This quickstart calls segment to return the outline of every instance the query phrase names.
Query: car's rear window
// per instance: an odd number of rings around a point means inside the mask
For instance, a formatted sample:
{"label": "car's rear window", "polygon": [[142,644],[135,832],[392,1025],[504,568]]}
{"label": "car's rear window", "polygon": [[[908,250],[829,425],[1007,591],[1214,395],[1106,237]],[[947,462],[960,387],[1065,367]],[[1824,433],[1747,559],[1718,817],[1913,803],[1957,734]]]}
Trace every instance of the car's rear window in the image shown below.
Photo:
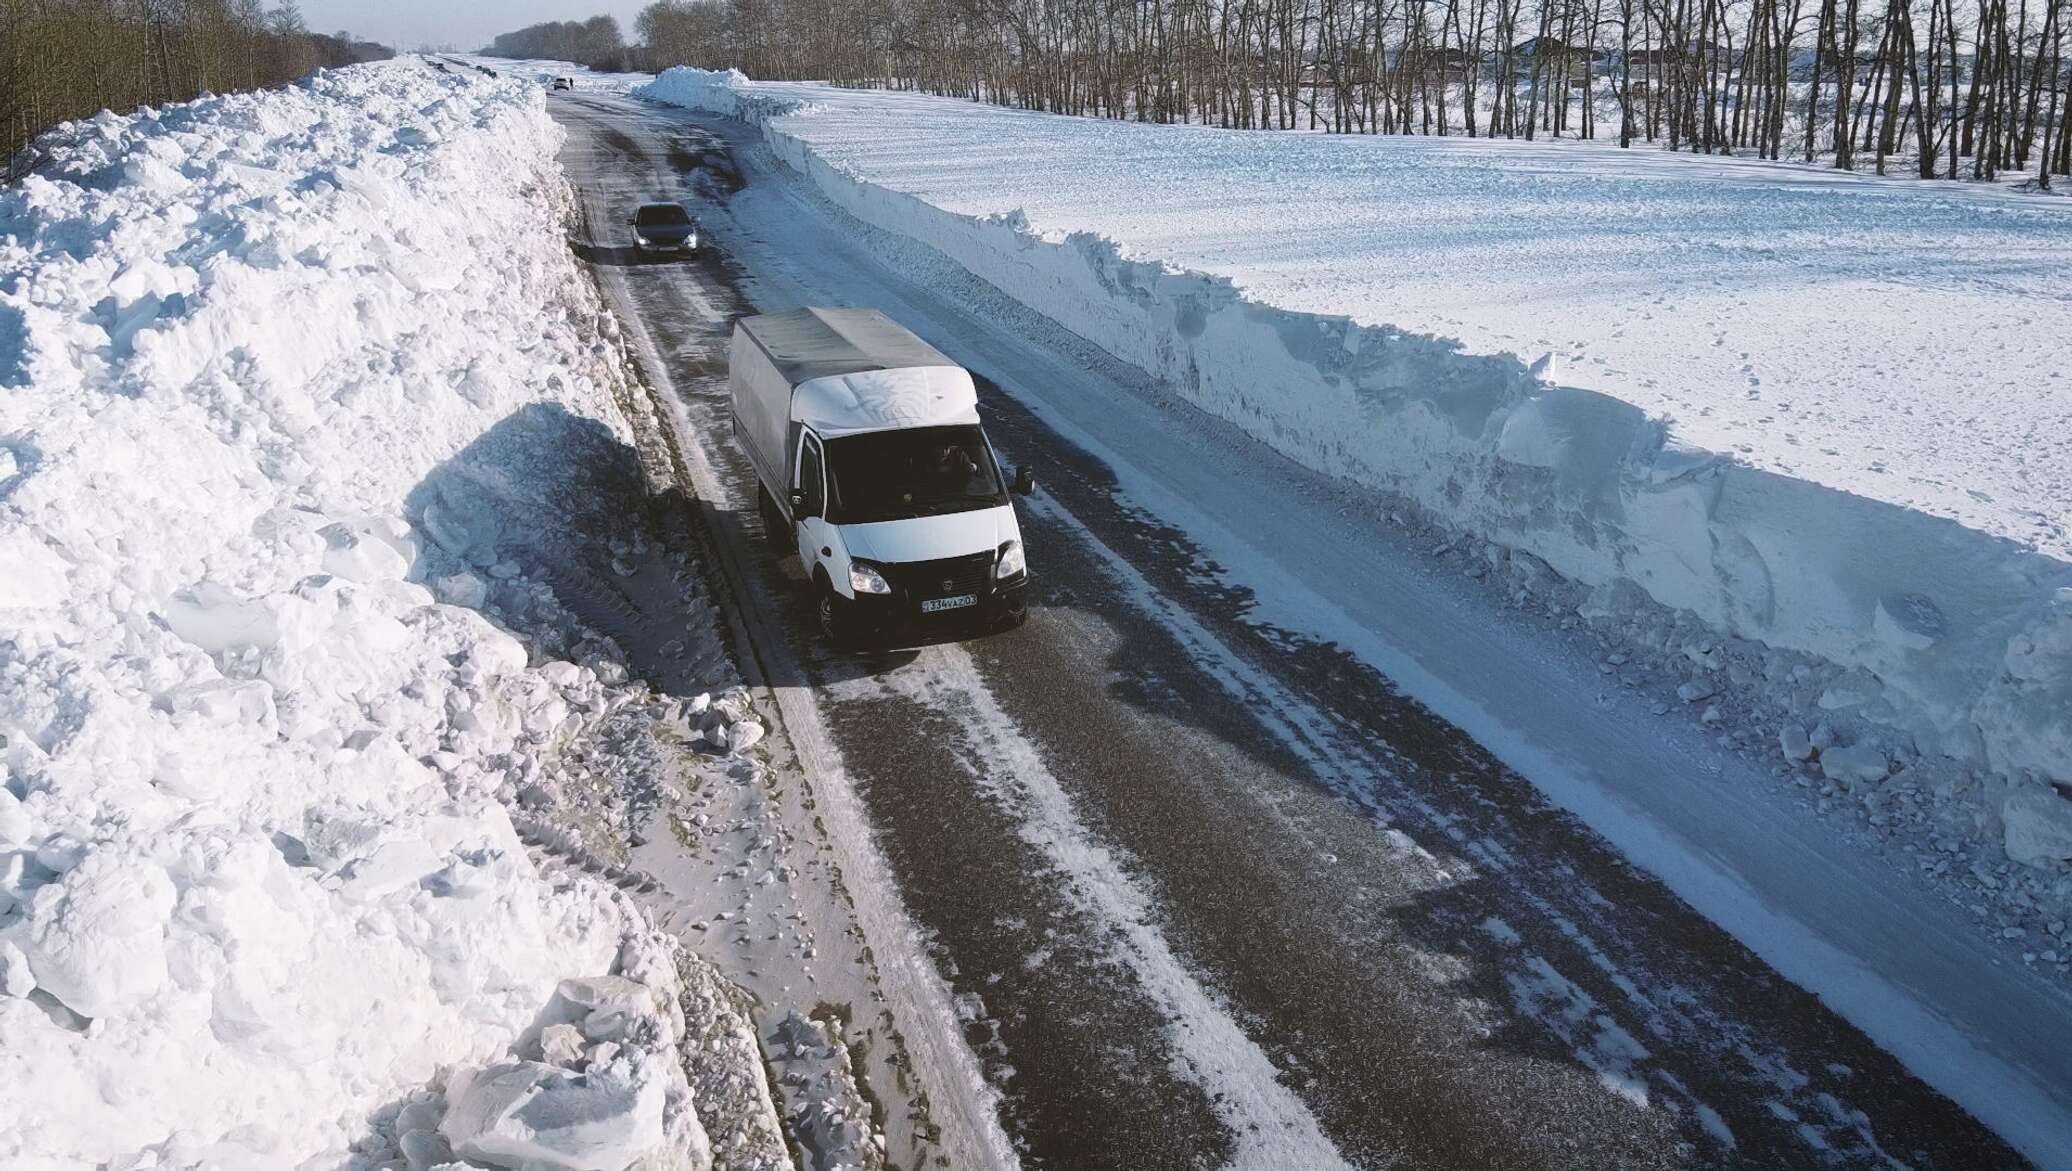
{"label": "car's rear window", "polygon": [[636,212],[636,223],[655,226],[684,224],[689,222],[689,215],[681,206],[673,204],[644,205]]}

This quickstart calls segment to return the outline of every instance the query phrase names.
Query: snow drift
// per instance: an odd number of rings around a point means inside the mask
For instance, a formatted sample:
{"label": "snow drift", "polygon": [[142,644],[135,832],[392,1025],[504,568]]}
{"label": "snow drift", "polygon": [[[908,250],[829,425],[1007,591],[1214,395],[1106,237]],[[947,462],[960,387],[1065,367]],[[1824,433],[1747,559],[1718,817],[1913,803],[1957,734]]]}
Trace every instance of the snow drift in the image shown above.
{"label": "snow drift", "polygon": [[[1599,590],[1598,613],[1630,616],[1636,600],[1692,613],[1717,632],[1820,659],[1851,672],[1849,687],[1816,689],[1804,707],[1910,752],[2072,782],[2072,565],[2062,558],[2064,497],[1982,504],[1945,482],[1928,504],[1894,503],[1836,475],[1807,479],[1701,446],[1631,399],[1561,383],[1584,365],[1470,350],[1446,336],[1353,319],[1390,315],[1390,305],[1350,300],[1329,313],[1282,308],[1262,296],[1309,305],[1344,294],[1328,263],[1294,264],[1303,275],[1268,293],[1249,292],[1226,277],[1178,268],[1093,231],[1043,231],[1020,211],[971,212],[1014,195],[965,159],[910,191],[876,173],[915,174],[908,139],[944,152],[949,117],[988,119],[973,135],[1009,135],[1026,157],[1075,158],[1076,165],[1041,183],[1054,211],[1079,197],[1099,215],[1126,215],[1110,206],[1142,156],[1242,148],[1182,146],[1220,131],[1094,124],[918,97],[748,83],[738,75],[672,69],[638,94],[758,123],[770,148],[830,200],[866,223],[914,239],[1302,464],[1413,502],[1445,526],[1539,557],[1568,578]],[[1672,344],[1604,357],[1596,374],[1616,383],[1614,364],[1682,353]],[[2021,516],[2041,517],[2037,537],[2018,539],[2003,528]],[[896,127],[870,148],[854,141],[860,125]],[[2044,299],[2032,312],[2071,325],[2060,302]],[[1221,216],[1286,217],[1271,208],[1224,207]],[[1224,160],[1245,176],[1272,161],[1248,156]],[[1775,193],[1725,179],[1720,190],[1751,190],[1758,205]],[[1628,280],[1661,258],[1627,256]],[[1455,308],[1462,331],[1473,333],[1475,308]],[[1303,220],[1287,230],[1329,234],[1332,226]],[[1138,225],[1166,209],[1139,199]],[[1760,355],[1786,366],[1817,355]],[[2031,231],[2046,252],[2064,238]],[[1806,436],[1847,445],[1860,435]],[[1522,169],[1547,171],[1537,155]],[[2048,328],[2030,337],[2048,348]]]}
{"label": "snow drift", "polygon": [[635,95],[670,104],[748,121],[806,112],[813,108],[812,103],[799,97],[782,95],[756,87],[745,74],[738,70],[711,71],[689,67],[671,67],[651,81],[632,90]]}
{"label": "snow drift", "polygon": [[[609,697],[591,665],[529,663],[528,647],[470,607],[515,573],[486,518],[405,506],[438,469],[473,445],[468,472],[509,496],[539,489],[501,472],[481,440],[505,420],[550,414],[570,431],[619,435],[597,303],[573,268],[558,215],[560,140],[534,87],[399,62],[317,74],[299,87],[67,124],[37,145],[33,173],[0,196],[0,1038],[0,1162],[9,1167],[339,1167],[396,1156],[374,1133],[402,1139],[410,1168],[443,1159],[445,1144],[495,1146],[487,1106],[463,1135],[414,1098],[445,1076],[498,1060],[536,1026],[561,980],[662,963],[637,909],[601,882],[549,878],[530,861],[498,797],[540,779],[557,743],[579,733]],[[680,1068],[629,1052],[586,1055],[598,1087],[568,1111],[636,1117],[635,1138],[696,1150],[695,1119],[665,1123],[664,1100],[689,1094]]]}

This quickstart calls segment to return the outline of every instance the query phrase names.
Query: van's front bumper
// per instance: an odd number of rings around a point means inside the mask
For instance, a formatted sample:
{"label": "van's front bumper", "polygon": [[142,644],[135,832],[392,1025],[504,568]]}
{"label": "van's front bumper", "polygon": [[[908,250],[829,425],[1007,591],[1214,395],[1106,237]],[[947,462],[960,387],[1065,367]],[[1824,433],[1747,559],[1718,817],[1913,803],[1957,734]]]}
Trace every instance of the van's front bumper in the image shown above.
{"label": "van's front bumper", "polygon": [[[856,637],[884,637],[993,629],[1018,624],[1025,613],[1031,575],[1025,573],[1004,583],[989,580],[969,593],[944,595],[941,577],[919,577],[902,566],[878,564],[878,568],[893,588],[891,594],[861,594],[847,604],[844,624]],[[950,609],[924,610],[922,604],[946,596],[975,596],[975,604]]]}

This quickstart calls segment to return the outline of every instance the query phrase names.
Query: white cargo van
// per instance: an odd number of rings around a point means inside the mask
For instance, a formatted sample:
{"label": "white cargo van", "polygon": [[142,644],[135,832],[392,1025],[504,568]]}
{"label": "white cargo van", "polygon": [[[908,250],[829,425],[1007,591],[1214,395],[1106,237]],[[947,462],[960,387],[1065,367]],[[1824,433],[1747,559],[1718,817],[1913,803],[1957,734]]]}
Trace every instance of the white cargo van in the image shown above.
{"label": "white cargo van", "polygon": [[739,319],[730,344],[730,389],[734,431],[756,471],[765,528],[782,549],[796,548],[816,596],[820,625],[838,645],[874,635],[980,624],[998,629],[1023,622],[1029,576],[1010,493],[1027,495],[1034,485],[1026,467],[1008,479],[981,427],[972,376],[912,333],[877,311],[815,308]]}

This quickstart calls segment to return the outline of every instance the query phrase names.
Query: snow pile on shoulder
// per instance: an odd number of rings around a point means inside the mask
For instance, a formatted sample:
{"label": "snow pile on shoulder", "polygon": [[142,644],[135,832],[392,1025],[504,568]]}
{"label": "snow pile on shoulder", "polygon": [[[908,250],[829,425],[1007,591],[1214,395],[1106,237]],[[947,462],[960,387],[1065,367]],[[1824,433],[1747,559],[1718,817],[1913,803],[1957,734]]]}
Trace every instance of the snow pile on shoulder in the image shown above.
{"label": "snow pile on shoulder", "polygon": [[771,1062],[791,1104],[790,1124],[807,1156],[804,1162],[810,1171],[879,1171],[886,1166],[885,1156],[870,1128],[870,1108],[859,1092],[851,1054],[841,1040],[842,1026],[838,1017],[823,1020],[805,1016],[793,1008],[774,1030]]}
{"label": "snow pile on shoulder", "polygon": [[686,1033],[679,978],[668,936],[629,940],[619,967],[628,974],[563,980],[523,1048],[530,1053],[458,1072],[446,1085],[443,1118],[432,1101],[413,1102],[414,1116],[397,1115],[395,1145],[413,1165],[437,1166],[457,1156],[475,1163],[534,1171],[589,1171],[596,1168],[664,1166],[694,1170],[712,1166],[711,1145],[692,1107],[692,1092],[679,1049]]}
{"label": "snow pile on shoulder", "polygon": [[[1749,643],[1770,670],[1790,673],[1791,721],[1833,727],[1841,772],[1861,772],[1873,751],[1901,768],[1921,758],[2006,777],[2031,792],[2072,777],[2072,403],[2057,340],[2072,328],[2067,302],[2034,280],[2072,260],[2072,218],[2054,201],[1701,160],[1522,143],[1233,132],[1039,115],[911,94],[864,92],[700,74],[648,89],[650,96],[757,122],[770,149],[831,202],[870,226],[916,241],[1301,464],[1407,503],[1438,526],[1528,557],[1594,594],[1587,609],[1642,654],[1681,658],[1651,634],[1654,606],[1693,617],[1715,642]],[[2020,821],[2018,852],[2034,855],[2036,810],[2072,814],[2037,797],[2009,812],[1997,786],[1955,776],[1981,843]],[[1691,689],[1726,687],[1724,660],[1690,658]],[[1072,158],[1075,166],[1031,173],[1026,158]],[[1778,241],[1777,225],[1802,218],[1821,226]]]}
{"label": "snow pile on shoulder", "polygon": [[743,119],[782,116],[805,112],[813,108],[813,103],[800,98],[776,95],[760,90],[739,70],[712,71],[679,65],[666,70],[651,82],[633,89],[633,95],[672,105]]}
{"label": "snow pile on shoulder", "polygon": [[[607,385],[596,302],[573,270],[557,211],[559,135],[533,86],[398,62],[317,75],[300,87],[68,124],[39,144],[37,168],[0,203],[0,597],[0,1065],[13,1072],[0,1099],[0,1163],[10,1167],[342,1168],[396,1156],[377,1139],[400,1100],[500,1056],[537,1026],[563,978],[650,964],[640,911],[604,884],[537,871],[501,805],[600,704],[598,674],[568,662],[529,666],[527,648],[472,607],[516,568],[499,556],[493,517],[437,514],[412,498],[467,449],[469,475],[496,476],[484,445],[512,418],[607,438],[624,430]],[[667,1106],[681,1085],[593,1020],[641,994],[592,982],[552,1003],[583,1001],[584,1090],[555,1072],[497,1104],[464,1090],[469,1112],[441,1133],[420,1126],[403,1163],[419,1169],[448,1141],[497,1162],[509,1118],[549,1114],[587,1151],[604,1119],[638,1119],[610,1151],[694,1139]]]}

